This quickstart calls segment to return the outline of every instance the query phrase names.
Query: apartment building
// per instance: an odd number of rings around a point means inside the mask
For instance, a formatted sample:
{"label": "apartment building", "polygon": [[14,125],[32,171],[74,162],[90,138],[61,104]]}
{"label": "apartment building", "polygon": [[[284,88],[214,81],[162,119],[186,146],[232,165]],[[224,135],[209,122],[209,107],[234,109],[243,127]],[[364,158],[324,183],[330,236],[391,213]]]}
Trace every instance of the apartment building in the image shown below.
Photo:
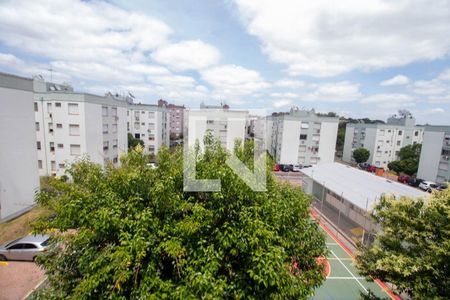
{"label": "apartment building", "polygon": [[170,114],[170,139],[173,140],[179,139],[183,137],[184,125],[184,113],[185,107],[180,105],[170,104],[166,101],[162,99],[158,100],[158,106],[161,107],[165,107],[169,110]]}
{"label": "apartment building", "polygon": [[249,113],[248,111],[234,110],[230,110],[227,105],[221,106],[206,105],[202,103],[199,109],[194,109],[186,110],[188,146],[193,146],[197,140],[202,144],[205,134],[209,132],[217,139],[221,142],[222,147],[231,151],[234,147],[236,140],[244,141],[246,136],[246,125]]}
{"label": "apartment building", "polygon": [[110,162],[117,166],[120,154],[127,152],[127,131],[126,124],[128,103],[126,98],[109,93],[104,96],[75,92],[71,86],[46,82],[41,79],[34,79],[34,102],[36,142],[35,148],[37,152],[37,163],[40,176],[59,176],[64,174],[68,165],[83,156],[88,156],[90,160],[103,166]]}
{"label": "apartment building", "polygon": [[367,162],[378,167],[387,168],[388,163],[398,159],[398,155],[401,148],[405,146],[417,143],[422,143],[423,133],[423,127],[415,126],[415,119],[409,112],[399,116],[393,116],[388,119],[386,124],[367,124],[363,123],[353,124],[347,124],[344,145],[343,156],[343,160],[349,162],[354,162],[352,154],[355,149],[360,148],[364,148],[370,150],[370,156]]}
{"label": "apartment building", "polygon": [[156,105],[144,104],[139,104],[129,103],[128,108],[128,116],[127,129],[134,137],[143,141],[144,143],[144,152],[148,154],[156,154],[163,145],[169,146],[170,140],[170,112],[167,108]]}
{"label": "apartment building", "polygon": [[421,153],[418,170],[417,177],[423,179],[439,183],[450,181],[450,126],[426,126],[424,132]]}
{"label": "apartment building", "polygon": [[35,125],[33,107],[33,80],[8,74],[0,73],[0,138],[2,142],[0,149],[0,222],[6,221],[22,213],[31,208],[34,204],[34,198],[35,192],[39,187],[39,178],[37,161]]}
{"label": "apartment building", "polygon": [[267,137],[267,145],[269,153],[273,156],[276,162],[282,164],[292,164],[313,165],[332,162],[334,161],[335,149],[339,119],[336,117],[329,117],[317,115],[314,110],[304,110],[294,107],[287,113],[275,114],[267,118],[267,127],[266,131]]}

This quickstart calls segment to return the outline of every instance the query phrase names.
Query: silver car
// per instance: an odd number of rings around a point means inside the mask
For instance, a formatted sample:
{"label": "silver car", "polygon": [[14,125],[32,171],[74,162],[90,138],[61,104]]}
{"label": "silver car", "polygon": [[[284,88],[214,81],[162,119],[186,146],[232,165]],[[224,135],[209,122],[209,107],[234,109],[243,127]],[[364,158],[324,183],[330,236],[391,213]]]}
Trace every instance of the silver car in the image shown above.
{"label": "silver car", "polygon": [[13,241],[8,242],[0,246],[0,261],[5,260],[15,260],[34,261],[37,255],[46,250],[48,246],[49,240],[49,236],[45,235],[30,235],[25,237],[17,239]]}

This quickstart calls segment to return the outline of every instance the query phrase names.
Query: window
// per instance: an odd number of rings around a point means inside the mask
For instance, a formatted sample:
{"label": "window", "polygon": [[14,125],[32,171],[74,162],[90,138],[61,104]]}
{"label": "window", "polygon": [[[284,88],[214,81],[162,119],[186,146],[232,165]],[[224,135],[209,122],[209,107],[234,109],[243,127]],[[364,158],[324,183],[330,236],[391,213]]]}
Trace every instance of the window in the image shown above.
{"label": "window", "polygon": [[135,122],[134,124],[134,128],[137,130],[139,130],[140,126],[140,123],[139,122]]}
{"label": "window", "polygon": [[155,117],[155,113],[153,112],[148,112],[148,117],[150,118],[154,118]]}
{"label": "window", "polygon": [[56,171],[56,162],[55,161],[51,161],[51,171]]}
{"label": "window", "polygon": [[63,129],[63,125],[58,123],[57,125],[56,123],[57,128],[61,129],[62,127]]}
{"label": "window", "polygon": [[59,143],[58,145],[57,143],[57,147],[60,149],[63,149],[63,144]]}
{"label": "window", "polygon": [[61,103],[60,102],[56,102],[55,105],[55,107],[61,107]]}
{"label": "window", "polygon": [[417,136],[418,136],[419,132],[417,131],[415,131],[414,135]]}
{"label": "window", "polygon": [[50,113],[52,112],[52,103],[47,103],[47,112]]}
{"label": "window", "polygon": [[16,244],[8,248],[8,250],[16,250],[21,249],[23,248],[23,244]]}
{"label": "window", "polygon": [[103,117],[107,117],[108,115],[108,107],[104,106],[102,106],[102,115]]}
{"label": "window", "polygon": [[36,249],[37,247],[35,245],[31,244],[24,244],[23,249]]}
{"label": "window", "polygon": [[136,133],[135,136],[136,139],[140,139],[140,134],[138,133]]}
{"label": "window", "polygon": [[148,141],[149,140],[150,141],[154,141],[155,140],[155,136],[153,135],[149,135]]}
{"label": "window", "polygon": [[109,148],[109,142],[108,141],[104,141],[103,144],[103,150],[108,150]]}
{"label": "window", "polygon": [[108,133],[108,124],[103,124],[103,133],[106,134]]}
{"label": "window", "polygon": [[40,131],[40,123],[39,122],[35,122],[35,127],[36,131]]}
{"label": "window", "polygon": [[300,134],[300,140],[306,140],[307,138],[307,134]]}
{"label": "window", "polygon": [[58,167],[61,169],[64,169],[65,168],[65,164],[64,163],[60,163],[59,165],[58,163]]}
{"label": "window", "polygon": [[113,163],[115,164],[118,163],[118,158],[116,155],[113,159]]}
{"label": "window", "polygon": [[74,136],[79,136],[80,134],[80,126],[77,124],[70,124],[69,127],[69,135]]}
{"label": "window", "polygon": [[135,111],[135,114],[134,112],[135,117],[139,117],[140,113],[139,115],[139,111]]}
{"label": "window", "polygon": [[155,130],[155,124],[153,123],[149,123],[148,125],[150,130]]}
{"label": "window", "polygon": [[49,144],[50,148],[50,151],[52,152],[56,151],[55,150],[54,142],[50,142]]}
{"label": "window", "polygon": [[34,102],[34,111],[37,112],[38,112],[38,103],[36,102]]}
{"label": "window", "polygon": [[401,142],[402,141],[397,141],[397,146],[400,146]]}
{"label": "window", "polygon": [[112,108],[111,109],[111,115],[113,116],[117,116],[117,109],[118,108],[114,107]]}
{"label": "window", "polygon": [[117,148],[118,144],[118,140],[116,139],[114,139],[113,142],[113,146],[112,146],[114,149]]}
{"label": "window", "polygon": [[309,128],[309,124],[307,123],[303,123],[302,121],[301,126],[301,128],[304,129],[308,129]]}
{"label": "window", "polygon": [[71,115],[78,115],[79,113],[79,108],[77,103],[69,103],[68,106],[68,113]]}
{"label": "window", "polygon": [[380,132],[380,136],[384,136],[385,132],[385,130],[380,130],[379,134]]}
{"label": "window", "polygon": [[214,124],[214,120],[207,120],[207,124]]}
{"label": "window", "polygon": [[117,124],[112,124],[112,131],[113,133],[117,133]]}
{"label": "window", "polygon": [[81,149],[80,145],[72,144],[70,146],[70,154],[76,156],[80,155],[81,153]]}
{"label": "window", "polygon": [[38,160],[38,168],[41,169],[42,169],[42,160]]}
{"label": "window", "polygon": [[37,149],[40,150],[41,150],[41,142],[37,141],[36,144]]}
{"label": "window", "polygon": [[49,133],[53,133],[53,123],[50,122],[48,123]]}
{"label": "window", "polygon": [[402,134],[402,130],[399,130],[398,133],[399,136],[403,135]]}

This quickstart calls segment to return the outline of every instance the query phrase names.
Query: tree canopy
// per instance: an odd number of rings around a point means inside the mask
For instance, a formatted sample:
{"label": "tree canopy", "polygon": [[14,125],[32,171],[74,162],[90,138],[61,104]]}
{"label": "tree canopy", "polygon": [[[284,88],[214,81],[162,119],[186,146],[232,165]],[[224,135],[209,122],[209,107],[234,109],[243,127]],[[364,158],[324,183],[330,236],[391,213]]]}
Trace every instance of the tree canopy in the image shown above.
{"label": "tree canopy", "polygon": [[421,148],[421,144],[412,144],[401,148],[398,155],[400,160],[393,161],[388,164],[388,168],[393,171],[397,173],[404,173],[409,175],[413,175],[417,172],[420,158]]}
{"label": "tree canopy", "polygon": [[383,197],[373,210],[373,220],[380,224],[381,230],[376,236],[375,242],[369,246],[360,246],[356,261],[358,267],[364,275],[370,275],[395,285],[398,293],[405,292],[410,294],[413,299],[448,299],[450,292],[450,190],[433,193],[432,198],[414,200],[409,198],[395,199],[388,197]]}
{"label": "tree canopy", "polygon": [[353,151],[353,158],[355,159],[356,163],[362,163],[366,162],[369,158],[370,156],[370,152],[368,149],[362,148],[358,148]]}
{"label": "tree canopy", "polygon": [[138,145],[144,146],[144,142],[141,140],[136,138],[130,133],[128,133],[128,148],[131,149],[135,148]]}
{"label": "tree canopy", "polygon": [[[310,199],[298,189],[278,183],[268,171],[267,192],[253,192],[225,163],[228,153],[216,142],[205,147],[205,152],[197,152],[197,178],[220,179],[222,183],[221,192],[183,192],[183,156],[179,148],[172,153],[163,147],[157,156],[158,168],[152,169],[146,165],[147,160],[139,146],[122,157],[120,167],[109,166],[104,169],[84,159],[67,169],[71,180],[66,182],[56,179],[50,180],[50,188],[38,194],[37,203],[56,211],[55,219],[43,220],[36,225],[36,232],[58,232],[51,241],[52,247],[37,262],[46,269],[50,286],[39,293],[43,298],[58,299],[163,299],[222,298],[245,299],[308,299],[324,279],[323,266],[316,263],[316,258],[326,255],[325,241],[316,224],[309,216]],[[252,160],[252,142],[238,149],[237,156],[249,165]]]}

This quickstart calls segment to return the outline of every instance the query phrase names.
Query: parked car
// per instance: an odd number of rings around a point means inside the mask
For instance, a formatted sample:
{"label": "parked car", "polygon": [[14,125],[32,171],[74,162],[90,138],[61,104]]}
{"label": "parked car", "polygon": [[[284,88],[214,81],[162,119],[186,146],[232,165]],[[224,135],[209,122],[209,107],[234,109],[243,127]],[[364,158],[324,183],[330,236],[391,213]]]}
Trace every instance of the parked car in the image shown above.
{"label": "parked car", "polygon": [[312,167],[312,165],[304,165],[303,168],[308,168]]}
{"label": "parked car", "polygon": [[293,165],[293,167],[292,171],[295,172],[300,172],[300,171],[302,167],[301,165]]}
{"label": "parked car", "polygon": [[449,187],[448,186],[446,183],[442,183],[438,184],[436,189],[440,191],[445,190]]}
{"label": "parked car", "polygon": [[273,170],[273,171],[278,172],[280,171],[280,166],[277,164],[275,164]]}
{"label": "parked car", "polygon": [[371,165],[366,162],[363,163],[360,163],[358,164],[359,168],[363,169],[364,170],[365,170]]}
{"label": "parked car", "polygon": [[280,170],[284,172],[289,172],[290,170],[289,165],[281,164],[280,166]]}
{"label": "parked car", "polygon": [[424,181],[423,179],[415,178],[413,178],[411,177],[408,182],[408,185],[415,187],[418,187],[420,183]]}
{"label": "parked car", "polygon": [[399,177],[398,175],[397,181],[403,183],[409,183],[410,177],[406,175],[400,175]]}
{"label": "parked car", "polygon": [[151,168],[152,169],[156,169],[157,167],[156,163],[147,163],[147,166]]}
{"label": "parked car", "polygon": [[368,172],[375,173],[377,169],[377,167],[372,165],[368,165],[366,169]]}
{"label": "parked car", "polygon": [[13,260],[17,260],[34,261],[37,255],[45,251],[48,247],[49,240],[49,236],[45,235],[28,235],[28,236],[17,239],[6,243],[0,246],[0,261]]}
{"label": "parked car", "polygon": [[436,183],[429,181],[424,181],[419,184],[419,188],[425,191],[430,192],[434,189],[437,189],[438,185]]}

